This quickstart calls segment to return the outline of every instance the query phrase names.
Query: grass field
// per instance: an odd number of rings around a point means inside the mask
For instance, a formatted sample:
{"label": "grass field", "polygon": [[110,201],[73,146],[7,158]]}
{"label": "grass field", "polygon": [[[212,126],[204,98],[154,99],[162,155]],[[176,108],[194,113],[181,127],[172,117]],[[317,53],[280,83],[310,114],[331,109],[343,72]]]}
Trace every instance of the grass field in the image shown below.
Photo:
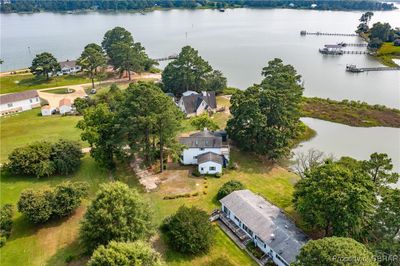
{"label": "grass field", "polygon": [[59,88],[55,89],[52,89],[44,91],[47,93],[58,94],[69,94],[75,92],[75,90],[66,88]]}
{"label": "grass field", "polygon": [[378,59],[379,59],[381,63],[387,66],[393,67],[394,66],[399,66],[392,60],[395,58],[400,59],[400,46],[394,46],[393,42],[390,43],[388,42],[382,45],[377,52]]}
{"label": "grass field", "polygon": [[91,81],[90,79],[83,77],[79,75],[67,75],[54,77],[47,80],[44,78],[36,78],[31,74],[17,74],[13,75],[9,75],[0,77],[0,84],[1,94],[8,93],[19,92],[29,90],[43,89],[46,88],[62,86],[82,84],[85,83],[90,83]]}
{"label": "grass field", "polygon": [[8,154],[14,149],[18,147],[23,146],[34,141],[42,140],[55,141],[61,138],[80,141],[80,130],[75,127],[77,123],[82,117],[76,116],[60,116],[56,115],[54,116],[42,117],[40,114],[40,109],[34,109],[29,111],[18,113],[12,116],[2,117],[0,119],[1,126],[0,130],[1,136],[1,145],[0,162],[4,162],[7,158]]}

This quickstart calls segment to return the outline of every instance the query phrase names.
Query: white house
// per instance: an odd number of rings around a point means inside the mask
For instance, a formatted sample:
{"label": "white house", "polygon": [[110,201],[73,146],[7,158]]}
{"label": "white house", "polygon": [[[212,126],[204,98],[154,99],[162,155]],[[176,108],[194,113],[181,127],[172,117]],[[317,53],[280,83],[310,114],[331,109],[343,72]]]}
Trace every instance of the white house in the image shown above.
{"label": "white house", "polygon": [[60,100],[59,105],[59,110],[60,114],[63,114],[71,112],[72,108],[72,104],[70,99],[66,98],[64,98]]}
{"label": "white house", "polygon": [[48,105],[43,106],[41,108],[41,112],[42,116],[51,116],[52,114],[52,110],[50,106]]}
{"label": "white house", "polygon": [[185,91],[182,96],[178,102],[178,106],[188,117],[195,116],[199,115],[206,111],[215,112],[217,108],[216,97],[215,92],[212,91],[208,92],[204,91],[199,93],[192,91]]}
{"label": "white house", "polygon": [[199,172],[203,174],[212,174],[221,173],[223,168],[229,160],[229,147],[226,142],[226,133],[220,131],[218,132],[213,132],[206,130],[192,134],[188,137],[184,137],[180,138],[180,143],[186,147],[183,151],[181,157],[181,162],[186,165],[198,165]]}
{"label": "white house", "polygon": [[233,223],[240,232],[235,234],[244,234],[248,236],[254,244],[258,247],[279,266],[287,266],[294,262],[302,246],[308,241],[308,237],[300,230],[296,226],[279,208],[273,205],[260,196],[255,194],[248,190],[239,190],[233,192],[220,200],[222,211],[220,218],[225,223]]}
{"label": "white house", "polygon": [[0,96],[0,114],[1,116],[13,113],[29,110],[36,107],[40,107],[40,99],[38,94],[36,90],[28,90],[30,91],[25,91],[17,93],[7,94]]}
{"label": "white house", "polygon": [[67,75],[76,73],[80,71],[81,71],[81,66],[77,65],[77,61],[75,60],[66,60],[68,61],[59,62],[60,66],[61,66],[61,70],[57,72],[57,74],[58,76],[63,75]]}

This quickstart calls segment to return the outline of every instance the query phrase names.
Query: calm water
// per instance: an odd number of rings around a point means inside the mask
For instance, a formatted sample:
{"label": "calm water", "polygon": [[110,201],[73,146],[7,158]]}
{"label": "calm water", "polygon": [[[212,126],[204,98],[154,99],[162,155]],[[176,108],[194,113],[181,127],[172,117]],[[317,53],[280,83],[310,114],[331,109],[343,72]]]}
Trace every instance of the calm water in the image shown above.
{"label": "calm water", "polygon": [[[36,14],[1,14],[1,58],[6,61],[2,66],[3,71],[28,66],[35,54],[45,51],[51,52],[60,60],[77,58],[85,45],[91,42],[100,43],[106,31],[116,26],[122,26],[131,31],[136,41],[142,42],[151,58],[161,57],[176,53],[185,45],[191,45],[200,51],[200,54],[216,68],[222,70],[227,77],[229,85],[245,88],[261,80],[260,71],[267,61],[279,56],[287,63],[294,65],[305,81],[305,95],[336,99],[353,99],[400,108],[400,72],[396,71],[363,73],[356,74],[346,73],[344,69],[347,64],[355,64],[359,66],[379,66],[378,61],[364,55],[322,56],[317,50],[325,44],[334,44],[338,42],[362,42],[358,37],[312,36],[300,37],[299,30],[351,33],[356,29],[361,12],[344,12],[276,9],[267,10],[247,9],[233,9],[223,13],[211,10],[177,10],[152,12],[145,15],[128,13],[108,14],[103,13],[69,14],[42,13]],[[347,155],[360,159],[367,159],[369,154],[375,151],[388,153],[393,159],[398,171],[400,162],[400,133],[399,129],[383,128],[354,128],[322,121],[305,119],[308,124],[318,132],[318,136],[309,142],[303,144],[302,150],[313,147],[338,156]],[[372,23],[377,21],[388,22],[393,26],[400,26],[400,10],[386,12],[375,12]]]}

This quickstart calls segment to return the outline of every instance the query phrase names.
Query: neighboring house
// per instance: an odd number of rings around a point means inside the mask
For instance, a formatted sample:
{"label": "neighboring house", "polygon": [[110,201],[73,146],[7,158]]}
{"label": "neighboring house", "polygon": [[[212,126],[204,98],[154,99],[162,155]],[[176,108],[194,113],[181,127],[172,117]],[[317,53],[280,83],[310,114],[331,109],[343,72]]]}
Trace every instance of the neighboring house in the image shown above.
{"label": "neighboring house", "polygon": [[81,71],[81,66],[77,65],[77,61],[75,60],[66,60],[68,61],[59,62],[60,66],[61,66],[61,70],[57,72],[57,74],[58,76],[63,75],[67,75],[76,73],[80,71]]}
{"label": "neighboring house", "polygon": [[198,169],[201,174],[211,174],[222,173],[222,168],[226,165],[229,160],[229,147],[227,143],[226,134],[220,131],[216,132],[211,132],[206,129],[203,131],[192,134],[188,137],[180,137],[180,143],[186,146],[181,155],[181,162],[185,165],[198,165]]}
{"label": "neighboring house", "polygon": [[221,199],[222,209],[221,220],[225,223],[234,223],[241,232],[236,234],[246,234],[254,243],[258,247],[267,255],[279,266],[287,266],[294,262],[302,246],[308,241],[308,237],[300,230],[296,226],[284,213],[283,211],[260,196],[255,194],[248,190],[238,190]]}
{"label": "neighboring house", "polygon": [[7,94],[0,96],[0,114],[1,116],[13,113],[29,110],[36,107],[40,107],[40,99],[38,94],[36,90],[28,90],[30,91],[25,91],[17,93]]}
{"label": "neighboring house", "polygon": [[52,110],[50,106],[48,105],[43,106],[41,108],[41,112],[42,116],[51,116],[52,114]]}
{"label": "neighboring house", "polygon": [[179,107],[188,117],[192,116],[196,116],[201,114],[206,111],[209,112],[215,112],[217,108],[216,96],[214,91],[207,92],[205,91],[199,93],[192,91],[185,91],[178,102]]}
{"label": "neighboring house", "polygon": [[60,100],[59,105],[59,110],[60,114],[63,114],[71,112],[72,108],[72,104],[70,99],[66,98],[64,98]]}
{"label": "neighboring house", "polygon": [[174,94],[169,92],[170,93],[165,93],[165,95],[171,98],[174,103],[176,103],[176,99]]}

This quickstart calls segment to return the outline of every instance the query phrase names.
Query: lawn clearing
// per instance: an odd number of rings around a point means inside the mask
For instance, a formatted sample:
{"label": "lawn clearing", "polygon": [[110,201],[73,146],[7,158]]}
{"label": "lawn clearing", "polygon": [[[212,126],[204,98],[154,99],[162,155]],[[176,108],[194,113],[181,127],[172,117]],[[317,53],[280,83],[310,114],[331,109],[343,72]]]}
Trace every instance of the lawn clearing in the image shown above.
{"label": "lawn clearing", "polygon": [[[51,222],[38,226],[33,225],[19,213],[15,209],[14,222],[12,233],[6,244],[1,250],[1,257],[0,264],[5,266],[10,265],[64,265],[65,257],[70,254],[80,254],[81,250],[77,242],[79,223],[89,201],[87,199],[83,205],[77,210],[75,214],[67,218]],[[74,174],[67,177],[57,176],[45,178],[10,176],[4,173],[1,174],[1,204],[11,203],[15,205],[19,198],[21,191],[27,188],[37,189],[48,187],[52,187],[64,181],[85,181],[89,183],[90,187],[90,197],[93,197],[101,183],[109,182],[108,172],[99,168],[92,158],[87,155],[83,158],[81,168]],[[57,256],[58,252],[63,252],[66,256]],[[50,259],[53,263],[48,263]]]}
{"label": "lawn clearing", "polygon": [[392,60],[395,58],[399,59],[400,57],[400,46],[394,46],[394,42],[385,42],[387,43],[383,43],[381,47],[379,48],[377,52],[377,56],[380,62],[385,65],[391,67],[399,66]]}
{"label": "lawn clearing", "polygon": [[58,115],[43,117],[40,114],[40,109],[33,109],[29,111],[18,113],[12,116],[0,117],[1,129],[0,128],[1,135],[1,145],[0,162],[5,162],[9,153],[14,149],[28,144],[40,140],[55,141],[62,138],[79,141],[85,146],[87,144],[80,140],[80,135],[81,131],[76,127],[77,122],[82,118],[78,116],[58,116]]}
{"label": "lawn clearing", "polygon": [[36,78],[31,74],[17,74],[13,75],[8,75],[0,77],[0,84],[1,94],[8,93],[19,92],[29,90],[34,90],[55,87],[82,84],[91,82],[91,80],[87,78],[80,75],[65,75],[61,76],[53,77],[48,80],[42,77]]}
{"label": "lawn clearing", "polygon": [[59,88],[55,89],[45,90],[44,92],[48,93],[57,94],[69,94],[75,92],[75,90],[74,89],[64,88]]}

